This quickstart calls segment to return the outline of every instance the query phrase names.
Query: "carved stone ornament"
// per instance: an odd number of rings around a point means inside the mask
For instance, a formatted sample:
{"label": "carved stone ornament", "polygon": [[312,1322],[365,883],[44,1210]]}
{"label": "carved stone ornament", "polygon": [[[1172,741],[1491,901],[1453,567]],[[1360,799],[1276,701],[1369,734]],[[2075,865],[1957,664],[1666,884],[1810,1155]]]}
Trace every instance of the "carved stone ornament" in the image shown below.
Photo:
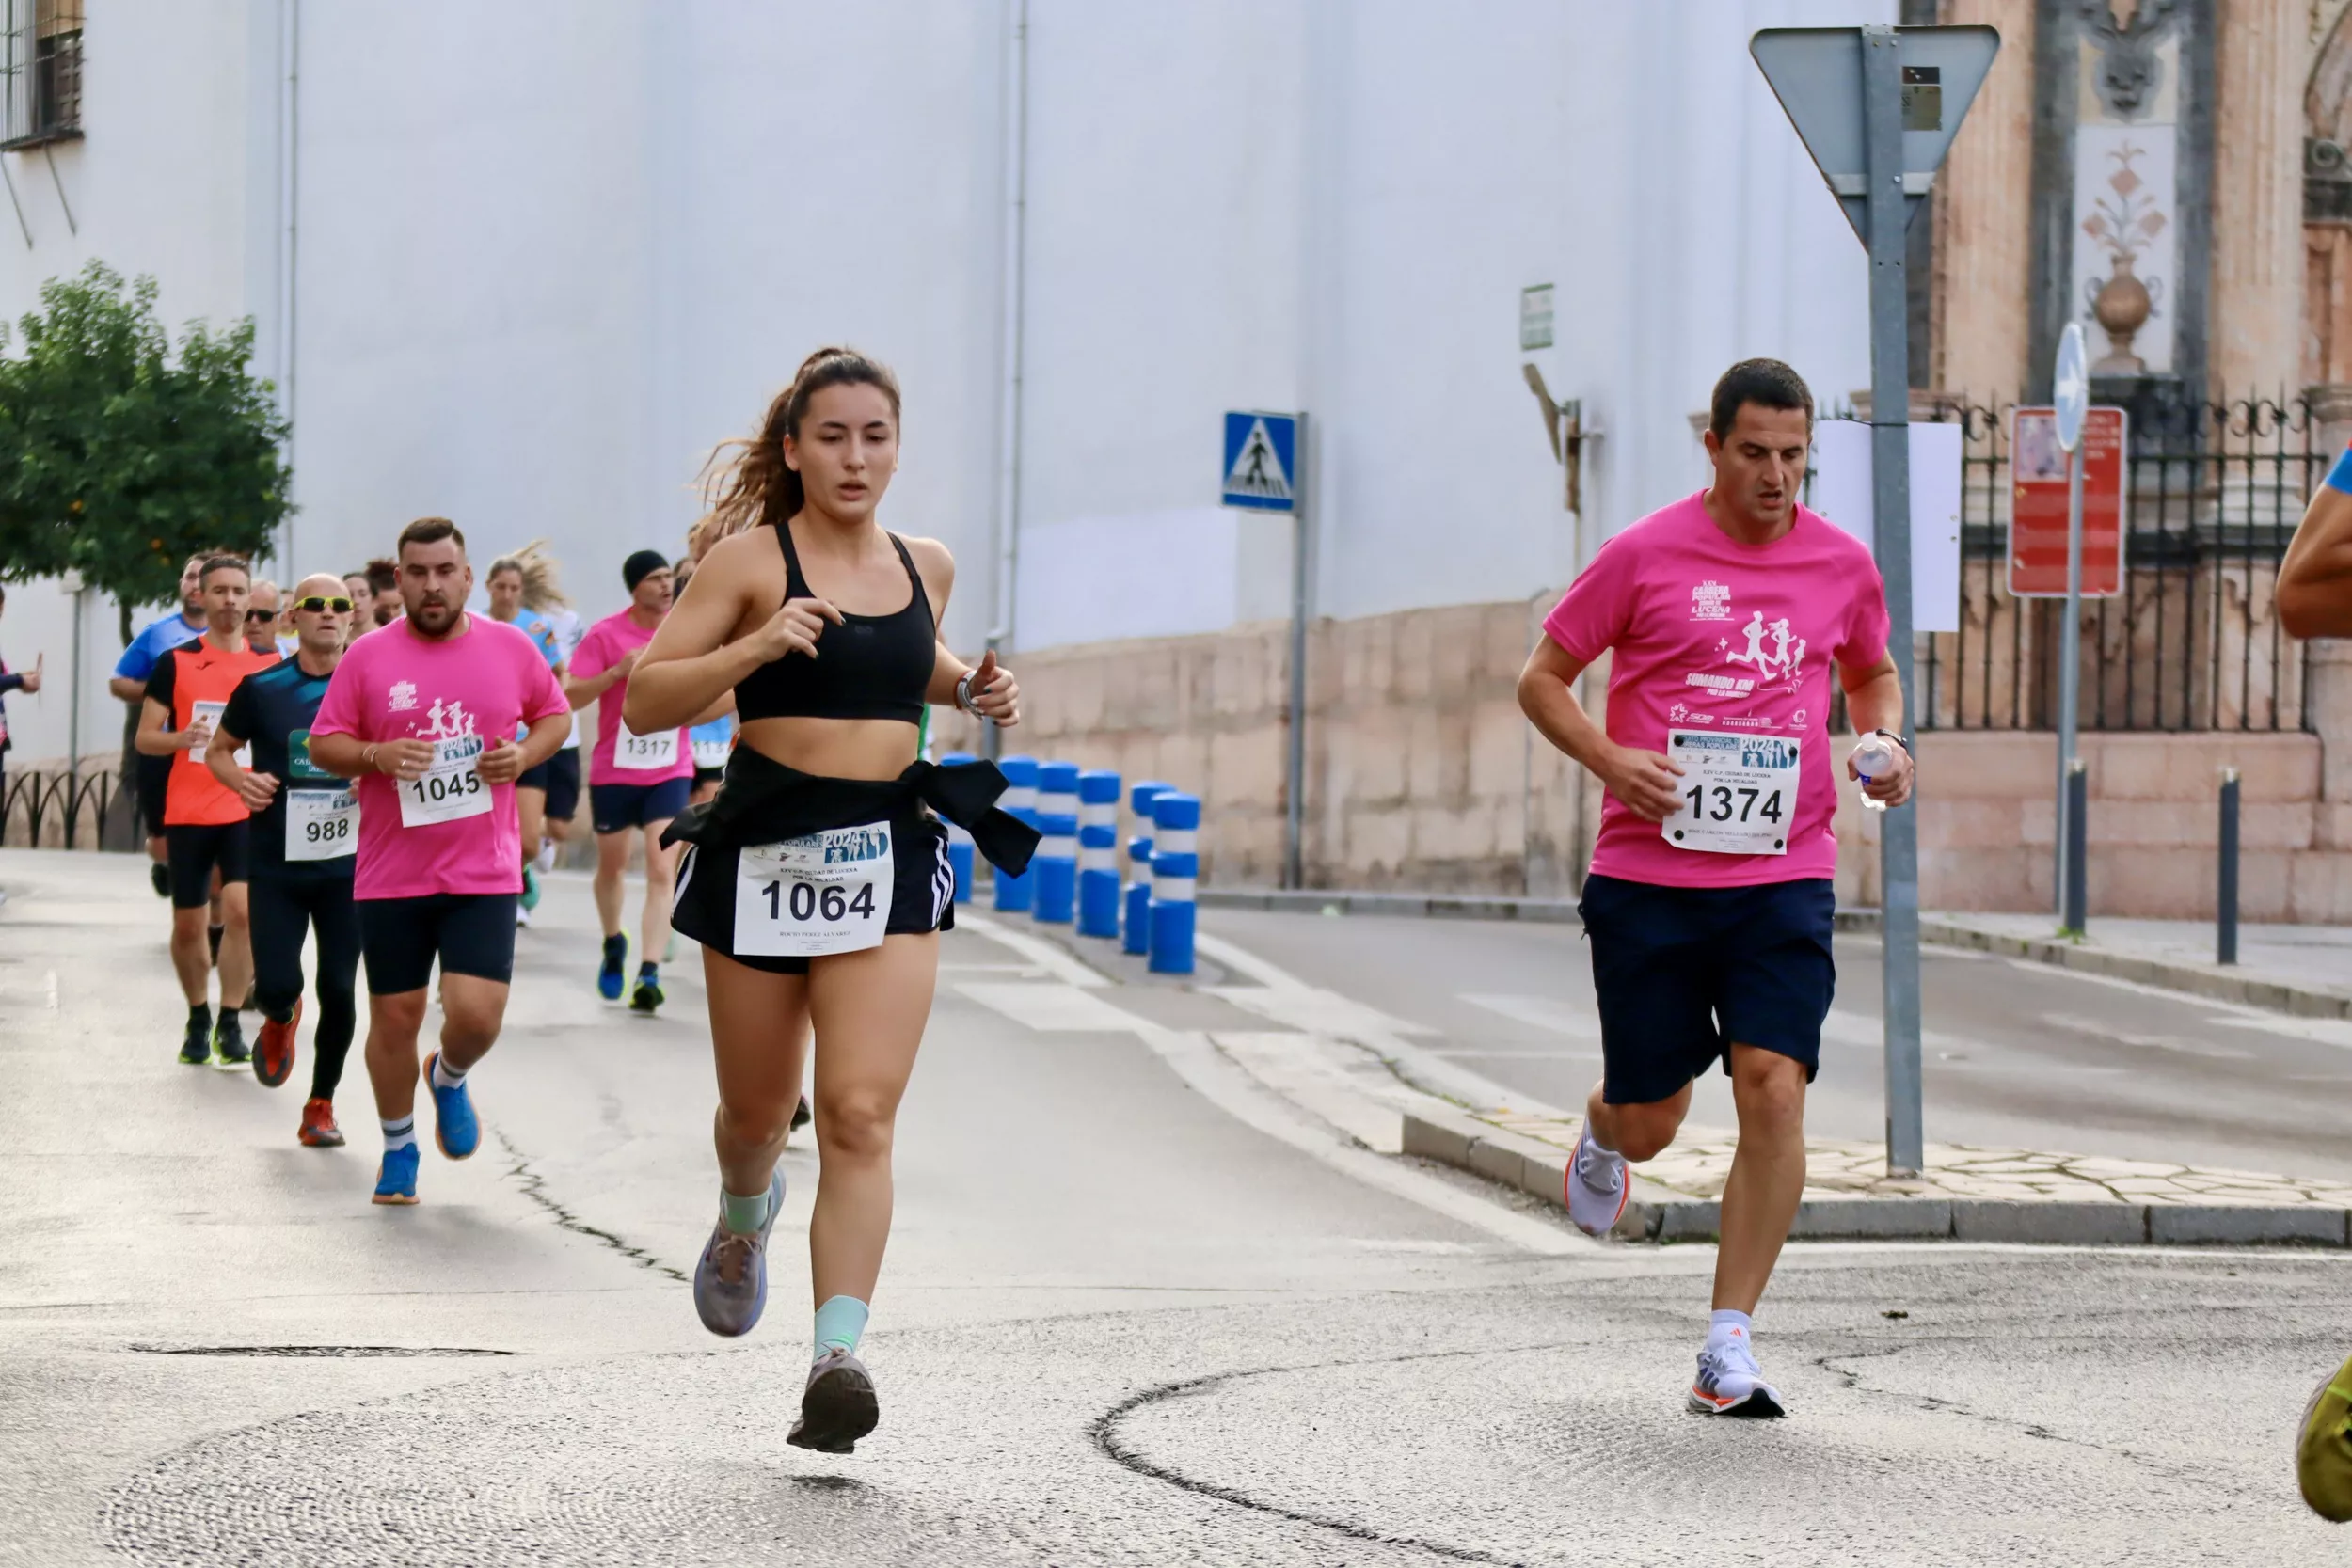
{"label": "carved stone ornament", "polygon": [[[2177,17],[2179,0],[2077,0],[2079,17],[2088,34],[2099,44],[2101,59],[2095,81],[2100,99],[2118,117],[2129,120],[2144,111],[2157,89],[2160,62],[2155,49]],[[2124,8],[2125,19],[2119,20],[2118,7]]]}

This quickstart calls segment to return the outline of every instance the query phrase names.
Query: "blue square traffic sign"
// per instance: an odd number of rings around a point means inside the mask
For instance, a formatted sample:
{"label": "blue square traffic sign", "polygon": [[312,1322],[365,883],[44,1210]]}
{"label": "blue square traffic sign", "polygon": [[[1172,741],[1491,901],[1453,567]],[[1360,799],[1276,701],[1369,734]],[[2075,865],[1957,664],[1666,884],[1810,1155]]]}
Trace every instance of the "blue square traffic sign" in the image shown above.
{"label": "blue square traffic sign", "polygon": [[1297,507],[1296,415],[1230,411],[1225,415],[1221,499],[1223,505],[1293,513]]}

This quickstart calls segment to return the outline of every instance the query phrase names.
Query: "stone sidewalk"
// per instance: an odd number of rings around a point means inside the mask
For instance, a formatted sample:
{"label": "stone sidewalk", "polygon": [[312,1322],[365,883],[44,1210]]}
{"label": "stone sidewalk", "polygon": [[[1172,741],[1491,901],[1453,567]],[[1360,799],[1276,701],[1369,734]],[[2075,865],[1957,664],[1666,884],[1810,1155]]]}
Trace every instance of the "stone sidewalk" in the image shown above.
{"label": "stone sidewalk", "polygon": [[[2273,1175],[2030,1151],[1929,1144],[1921,1179],[1888,1178],[1882,1145],[1815,1138],[1808,1141],[1808,1178],[1792,1238],[1814,1240],[1950,1240],[2102,1245],[2291,1243],[2342,1248],[2352,1245],[2352,1184],[2312,1182]],[[1424,1110],[1405,1113],[1404,1151],[1470,1169],[1559,1205],[1581,1119],[1553,1112]],[[1717,1235],[1720,1198],[1736,1148],[1729,1129],[1686,1126],[1674,1148],[1640,1167],[1617,1234],[1625,1240],[1710,1241]]]}

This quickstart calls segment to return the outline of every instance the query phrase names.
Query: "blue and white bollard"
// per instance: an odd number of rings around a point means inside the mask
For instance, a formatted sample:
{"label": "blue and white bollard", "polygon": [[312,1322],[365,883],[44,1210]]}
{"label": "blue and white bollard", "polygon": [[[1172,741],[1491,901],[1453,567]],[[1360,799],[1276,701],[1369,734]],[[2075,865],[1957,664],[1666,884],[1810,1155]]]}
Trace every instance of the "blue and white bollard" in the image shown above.
{"label": "blue and white bollard", "polygon": [[1118,815],[1121,780],[1115,771],[1088,769],[1079,775],[1079,798],[1077,897],[1077,926],[1080,936],[1115,939],[1119,936],[1120,890],[1117,856]]}
{"label": "blue and white bollard", "polygon": [[[1039,764],[1032,756],[1017,755],[999,758],[998,766],[1009,783],[998,804],[1018,820],[1036,827]],[[999,869],[994,876],[993,909],[1003,912],[1025,912],[1031,910],[1035,869],[1016,875]]]}
{"label": "blue and white bollard", "polygon": [[1172,786],[1157,781],[1145,781],[1133,785],[1129,803],[1146,832],[1129,839],[1128,849],[1134,879],[1125,889],[1122,952],[1142,956],[1150,951],[1150,911],[1152,841],[1149,832],[1152,825],[1152,801]]}
{"label": "blue and white bollard", "polygon": [[[976,847],[968,831],[952,822],[946,822],[947,852],[954,879],[954,902],[961,904],[972,902]],[[939,766],[946,767],[968,765],[979,760],[971,753],[958,752],[947,753],[939,758]]]}
{"label": "blue and white bollard", "polygon": [[1197,798],[1172,790],[1157,794],[1152,804],[1154,829],[1150,921],[1151,943],[1149,969],[1155,973],[1187,974],[1195,971],[1195,911],[1198,873],[1197,844],[1201,804]]}
{"label": "blue and white bollard", "polygon": [[1078,769],[1075,764],[1056,761],[1043,763],[1039,768],[1037,826],[1043,836],[1031,869],[1035,881],[1033,915],[1040,924],[1071,925],[1074,920],[1078,847]]}

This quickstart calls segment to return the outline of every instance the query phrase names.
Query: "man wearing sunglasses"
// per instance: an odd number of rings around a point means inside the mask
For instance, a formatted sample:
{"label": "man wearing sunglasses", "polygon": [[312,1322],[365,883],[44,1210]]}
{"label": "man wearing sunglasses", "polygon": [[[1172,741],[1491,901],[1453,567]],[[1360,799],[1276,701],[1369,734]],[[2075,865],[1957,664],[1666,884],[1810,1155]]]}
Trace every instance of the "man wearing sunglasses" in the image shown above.
{"label": "man wearing sunglasses", "polygon": [[288,651],[278,635],[280,621],[280,592],[273,580],[264,578],[255,579],[251,586],[244,621],[244,628],[249,650],[258,653],[267,653],[275,657],[285,657]]}
{"label": "man wearing sunglasses", "polygon": [[[358,811],[350,784],[311,763],[310,730],[343,652],[354,606],[340,578],[317,573],[300,581],[290,598],[296,650],[286,660],[245,677],[229,699],[205,758],[214,778],[236,792],[250,815],[248,861],[250,920],[257,1006],[264,1018],[252,1056],[256,1078],[271,1088],[285,1083],[294,1066],[303,997],[302,955],[306,935],[315,935],[319,1010],[310,1092],[296,1131],[299,1143],[315,1148],[343,1145],[331,1104],[356,1029],[356,974],[361,952],[360,927],[353,896]],[[251,768],[239,768],[236,752],[249,746]]]}
{"label": "man wearing sunglasses", "polygon": [[[215,555],[199,568],[199,586],[208,623],[204,635],[159,658],[146,683],[135,746],[141,755],[169,759],[164,814],[173,910],[172,959],[190,1008],[181,1061],[241,1070],[250,1060],[238,1016],[253,977],[247,922],[247,812],[239,795],[216,779],[204,762],[218,721],[238,684],[249,673],[278,662],[276,652],[255,653],[243,635],[251,578],[243,560]],[[219,946],[220,1014],[216,1027],[209,1005],[209,953],[206,911],[217,879],[225,930]]]}

